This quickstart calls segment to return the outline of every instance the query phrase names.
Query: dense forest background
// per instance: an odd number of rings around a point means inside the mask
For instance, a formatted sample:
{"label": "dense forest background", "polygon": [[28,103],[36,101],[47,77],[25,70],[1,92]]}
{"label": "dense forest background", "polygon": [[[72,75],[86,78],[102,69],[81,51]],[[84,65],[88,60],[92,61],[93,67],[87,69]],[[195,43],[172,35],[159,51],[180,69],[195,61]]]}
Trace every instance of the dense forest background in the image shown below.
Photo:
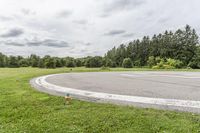
{"label": "dense forest background", "polygon": [[168,69],[173,68],[192,68],[196,69],[200,68],[200,48],[199,43],[198,36],[195,30],[188,25],[183,29],[179,29],[174,32],[166,30],[163,34],[153,35],[153,37],[145,36],[141,39],[138,39],[130,42],[126,45],[122,43],[119,47],[115,47],[108,51],[103,57],[99,56],[79,58],[67,57],[62,58],[56,57],[52,57],[48,55],[41,57],[33,54],[26,58],[21,56],[7,56],[1,53],[0,54],[0,67],[30,67],[28,66],[35,67],[45,68],[68,67],[79,67],[83,66],[88,67],[123,67],[127,68],[136,67],[142,67],[147,66],[153,68],[164,68]]}

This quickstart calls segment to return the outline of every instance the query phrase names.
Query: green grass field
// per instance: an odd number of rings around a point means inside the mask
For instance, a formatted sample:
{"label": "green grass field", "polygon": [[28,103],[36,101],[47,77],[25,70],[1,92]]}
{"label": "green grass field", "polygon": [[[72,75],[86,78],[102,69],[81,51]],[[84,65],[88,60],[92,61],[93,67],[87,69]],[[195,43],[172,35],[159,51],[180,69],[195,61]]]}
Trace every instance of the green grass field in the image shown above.
{"label": "green grass field", "polygon": [[[42,75],[55,73],[68,72],[72,71],[68,68],[50,69],[26,68],[1,68],[0,71],[0,133],[21,133],[27,132],[38,133],[42,132],[77,133],[100,133],[98,132],[107,133],[113,132],[118,133],[154,133],[158,132],[165,133],[200,133],[200,115],[197,114],[159,110],[136,108],[137,107],[120,106],[108,104],[100,104],[81,101],[77,100],[73,100],[71,105],[64,106],[64,99],[61,97],[51,96],[47,94],[41,93],[31,88],[29,81],[31,78]],[[73,72],[100,71],[99,68],[90,69],[82,68],[73,68]],[[138,68],[127,69],[119,68],[115,68],[110,71],[135,70],[152,70],[147,68],[138,69]]]}

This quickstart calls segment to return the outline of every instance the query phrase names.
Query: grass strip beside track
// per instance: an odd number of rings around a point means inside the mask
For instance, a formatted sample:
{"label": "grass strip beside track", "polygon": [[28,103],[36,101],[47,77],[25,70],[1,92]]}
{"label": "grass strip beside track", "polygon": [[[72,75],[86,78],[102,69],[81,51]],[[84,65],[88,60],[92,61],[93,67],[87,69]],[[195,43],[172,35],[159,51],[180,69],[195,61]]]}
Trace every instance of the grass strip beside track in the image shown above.
{"label": "grass strip beside track", "polygon": [[[49,69],[29,68],[1,68],[0,71],[0,133],[27,132],[34,132],[32,133],[41,132],[69,132],[78,133],[85,132],[93,133],[103,132],[101,133],[110,132],[153,132],[165,132],[198,133],[200,132],[200,115],[198,114],[187,113],[149,109],[135,108],[137,107],[120,106],[108,104],[100,104],[81,101],[77,100],[73,100],[72,104],[67,106],[64,105],[64,98],[41,93],[31,88],[29,81],[31,78],[43,75],[56,73],[71,72],[70,68]],[[73,72],[103,71],[98,68],[72,68],[72,72]],[[134,71],[153,70],[146,68],[134,68],[128,69],[118,68],[114,68],[109,71],[128,71],[132,70]],[[200,71],[198,70],[186,70],[189,71]],[[182,69],[181,71],[186,71]]]}

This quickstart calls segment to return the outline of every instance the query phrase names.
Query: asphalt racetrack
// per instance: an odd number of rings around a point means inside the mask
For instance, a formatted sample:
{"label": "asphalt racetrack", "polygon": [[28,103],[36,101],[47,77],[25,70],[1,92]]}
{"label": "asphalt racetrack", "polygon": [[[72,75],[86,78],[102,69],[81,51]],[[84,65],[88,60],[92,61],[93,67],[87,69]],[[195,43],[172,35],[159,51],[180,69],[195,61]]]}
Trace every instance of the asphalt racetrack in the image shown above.
{"label": "asphalt racetrack", "polygon": [[145,107],[184,111],[195,112],[200,113],[200,72],[152,72],[98,72],[76,73],[72,73],[58,74],[40,77],[31,80],[31,84],[38,90],[52,94],[59,95],[65,95],[68,93],[73,96],[80,99],[85,99],[91,101],[101,102],[105,102]]}

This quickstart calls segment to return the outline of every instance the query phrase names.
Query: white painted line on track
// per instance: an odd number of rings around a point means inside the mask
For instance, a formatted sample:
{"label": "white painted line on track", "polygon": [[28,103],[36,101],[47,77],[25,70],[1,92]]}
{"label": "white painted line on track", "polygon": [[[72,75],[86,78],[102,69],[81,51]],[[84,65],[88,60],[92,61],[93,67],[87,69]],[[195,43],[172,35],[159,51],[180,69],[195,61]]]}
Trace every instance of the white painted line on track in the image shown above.
{"label": "white painted line on track", "polygon": [[[154,77],[162,77],[160,76],[165,77],[170,77],[174,78],[172,77],[179,78],[192,79],[200,79],[200,77],[191,77],[185,76],[171,75],[163,74],[155,75],[151,74],[153,75],[147,74],[149,75],[145,75],[145,76]],[[144,76],[144,74],[140,75],[136,75],[126,74],[121,74],[121,76],[132,77],[144,77]]]}
{"label": "white painted line on track", "polygon": [[60,75],[59,74],[55,74],[53,75],[49,75],[36,78],[35,82],[36,84],[45,88],[49,90],[56,91],[63,93],[68,93],[85,97],[90,98],[96,98],[105,100],[129,102],[136,103],[151,104],[156,105],[171,106],[180,107],[191,108],[200,109],[200,101],[185,100],[171,99],[156,98],[144,97],[136,96],[122,95],[105,93],[97,92],[93,92],[89,91],[81,90],[70,88],[58,86],[47,82],[46,79],[48,77],[56,75]]}

